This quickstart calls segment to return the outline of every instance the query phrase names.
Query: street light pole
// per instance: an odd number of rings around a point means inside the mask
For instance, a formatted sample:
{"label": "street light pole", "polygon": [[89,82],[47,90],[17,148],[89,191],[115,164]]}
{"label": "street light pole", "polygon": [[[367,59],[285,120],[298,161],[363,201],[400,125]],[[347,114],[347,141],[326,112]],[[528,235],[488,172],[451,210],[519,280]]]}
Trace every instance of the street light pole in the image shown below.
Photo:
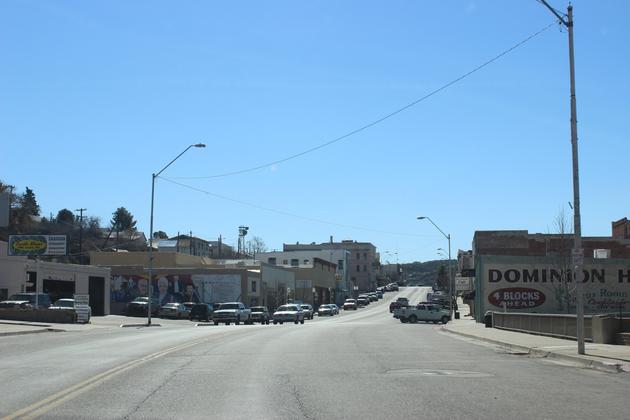
{"label": "street light pole", "polygon": [[453,279],[452,272],[451,249],[451,235],[445,233],[428,217],[420,216],[416,218],[419,220],[427,219],[448,241],[448,253],[449,285],[449,310],[451,319],[454,319],[453,312]]}
{"label": "street light pole", "polygon": [[584,312],[583,295],[583,254],[581,232],[580,198],[579,189],[579,169],[578,148],[575,80],[573,21],[573,8],[570,4],[567,9],[567,15],[562,16],[544,0],[540,1],[554,14],[561,24],[567,28],[568,32],[569,49],[570,83],[571,133],[572,157],[573,193],[574,197],[573,201],[574,215],[574,245],[572,253],[573,257],[572,265],[576,283],[576,332],[577,338],[578,354],[585,354]]}
{"label": "street light pole", "polygon": [[158,172],[152,174],[151,202],[150,213],[150,230],[148,258],[148,294],[147,317],[147,326],[151,326],[151,316],[152,294],[152,279],[153,257],[153,231],[154,209],[155,180],[161,173],[192,147],[205,148],[206,144],[201,143],[190,145]]}

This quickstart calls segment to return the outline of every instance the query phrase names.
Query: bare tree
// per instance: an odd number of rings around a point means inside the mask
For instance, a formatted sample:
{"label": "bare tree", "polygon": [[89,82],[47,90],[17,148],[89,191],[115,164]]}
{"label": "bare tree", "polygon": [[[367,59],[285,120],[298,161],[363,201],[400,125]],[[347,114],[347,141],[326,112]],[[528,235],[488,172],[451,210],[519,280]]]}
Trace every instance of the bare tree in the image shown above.
{"label": "bare tree", "polygon": [[569,214],[563,205],[554,219],[553,228],[555,235],[549,239],[547,247],[547,254],[553,257],[553,263],[554,269],[560,274],[560,282],[554,285],[554,289],[555,299],[558,305],[558,310],[566,310],[567,313],[571,313],[575,298],[575,286],[572,281],[571,259],[572,239],[572,226],[569,220]]}
{"label": "bare tree", "polygon": [[257,236],[253,236],[246,244],[247,253],[253,256],[260,253],[266,252],[268,249],[263,239]]}

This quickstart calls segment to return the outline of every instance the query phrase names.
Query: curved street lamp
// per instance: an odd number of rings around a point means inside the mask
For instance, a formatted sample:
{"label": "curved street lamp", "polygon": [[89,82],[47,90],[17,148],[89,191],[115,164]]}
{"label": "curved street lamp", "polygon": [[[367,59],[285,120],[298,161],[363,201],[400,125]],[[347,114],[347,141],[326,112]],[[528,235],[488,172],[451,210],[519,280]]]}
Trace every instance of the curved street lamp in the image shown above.
{"label": "curved street lamp", "polygon": [[[429,217],[425,216],[418,216],[417,219],[422,220],[426,219],[447,239],[448,243],[448,252],[449,286],[449,311],[451,315],[451,319],[453,319],[453,278],[452,273],[451,250],[451,235],[443,232]],[[441,251],[441,248],[437,249]]]}
{"label": "curved street lamp", "polygon": [[150,217],[150,229],[148,261],[148,287],[147,326],[151,326],[152,283],[153,247],[153,230],[154,210],[155,180],[159,175],[192,147],[200,148],[204,148],[207,146],[203,143],[199,143],[195,144],[191,144],[182,152],[173,159],[158,172],[152,174],[151,202]]}

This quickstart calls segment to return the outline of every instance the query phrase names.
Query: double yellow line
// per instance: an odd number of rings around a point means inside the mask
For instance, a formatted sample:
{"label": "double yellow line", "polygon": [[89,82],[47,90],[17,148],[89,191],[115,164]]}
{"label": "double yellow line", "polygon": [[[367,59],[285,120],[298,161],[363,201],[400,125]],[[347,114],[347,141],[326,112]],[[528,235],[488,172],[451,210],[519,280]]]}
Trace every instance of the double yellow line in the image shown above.
{"label": "double yellow line", "polygon": [[209,341],[208,337],[162,350],[128,362],[108,370],[54,394],[42,400],[17,411],[1,419],[2,420],[25,419],[36,418],[43,415],[62,404],[86,392],[105,381],[110,379],[115,376],[152,360],[162,357],[171,353],[185,349]]}

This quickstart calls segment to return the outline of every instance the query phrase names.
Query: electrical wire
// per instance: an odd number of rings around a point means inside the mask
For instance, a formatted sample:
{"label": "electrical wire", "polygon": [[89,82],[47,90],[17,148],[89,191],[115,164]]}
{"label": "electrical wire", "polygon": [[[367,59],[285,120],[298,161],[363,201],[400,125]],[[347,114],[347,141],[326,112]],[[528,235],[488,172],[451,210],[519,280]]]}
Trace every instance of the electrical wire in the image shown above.
{"label": "electrical wire", "polygon": [[375,229],[357,226],[338,223],[323,220],[299,215],[281,210],[275,209],[236,199],[210,192],[206,190],[182,183],[169,178],[162,177],[160,176],[159,178],[170,183],[217,198],[250,207],[278,214],[316,223],[334,226],[383,234],[411,237],[433,237],[437,235],[430,235],[412,234],[397,232],[386,231]]}
{"label": "electrical wire", "polygon": [[455,84],[468,77],[513,51],[547,30],[556,24],[555,20],[554,22],[536,32],[495,56],[489,60],[423,96],[371,122],[359,127],[331,140],[287,157],[248,168],[213,175],[205,176],[173,177],[170,179],[208,179],[225,177],[237,175],[255,171],[286,162],[316,151],[341,141],[383,122],[407,110]]}

